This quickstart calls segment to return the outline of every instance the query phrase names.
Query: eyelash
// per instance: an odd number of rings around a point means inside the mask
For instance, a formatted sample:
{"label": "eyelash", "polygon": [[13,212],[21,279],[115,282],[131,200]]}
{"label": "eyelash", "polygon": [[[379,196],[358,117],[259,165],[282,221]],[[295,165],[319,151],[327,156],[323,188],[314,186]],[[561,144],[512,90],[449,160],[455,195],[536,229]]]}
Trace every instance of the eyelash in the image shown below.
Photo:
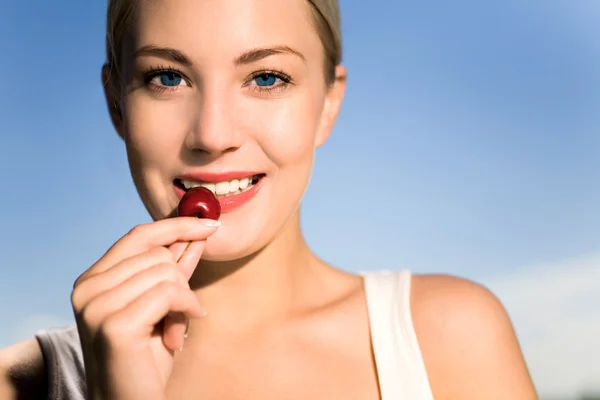
{"label": "eyelash", "polygon": [[254,84],[252,90],[256,90],[259,92],[267,93],[271,93],[277,91],[281,92],[288,88],[291,83],[292,85],[292,80],[290,76],[282,71],[278,70],[261,70],[263,71],[258,71],[250,75],[249,80],[250,82],[255,79],[263,75],[271,75],[280,80],[281,83],[266,87],[262,87]]}
{"label": "eyelash", "polygon": [[182,71],[174,67],[170,66],[166,67],[160,66],[157,68],[149,68],[143,72],[143,80],[145,85],[152,88],[152,89],[160,92],[173,91],[178,91],[181,86],[170,87],[153,83],[152,80],[158,76],[162,74],[169,73],[173,73],[178,75],[190,86],[189,80],[185,76]]}
{"label": "eyelash", "polygon": [[[143,72],[143,78],[144,84],[159,92],[176,91],[180,90],[180,86],[168,87],[170,86],[159,85],[152,82],[153,79],[163,74],[167,73],[176,74],[190,86],[191,84],[183,72],[175,67],[170,66],[166,67],[160,66],[157,68],[150,68]],[[272,86],[263,87],[253,84],[251,90],[263,93],[272,93],[276,91],[283,91],[293,82],[290,76],[284,72],[279,70],[261,70],[251,74],[244,85],[245,87],[250,86],[250,82],[264,75],[271,75],[280,80],[281,82]]]}

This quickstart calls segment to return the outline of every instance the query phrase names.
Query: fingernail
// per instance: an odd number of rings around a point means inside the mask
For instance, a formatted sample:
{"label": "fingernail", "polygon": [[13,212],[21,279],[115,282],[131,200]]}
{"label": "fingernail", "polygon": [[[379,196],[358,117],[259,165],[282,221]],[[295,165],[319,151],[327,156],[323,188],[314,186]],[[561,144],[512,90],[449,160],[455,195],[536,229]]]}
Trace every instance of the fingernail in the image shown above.
{"label": "fingernail", "polygon": [[182,345],[179,349],[180,353],[181,352],[183,351],[183,347]]}
{"label": "fingernail", "polygon": [[207,219],[203,219],[202,222],[205,226],[212,227],[217,227],[221,226],[221,222],[217,220]]}
{"label": "fingernail", "polygon": [[190,326],[190,322],[188,318],[186,325],[186,328],[184,334],[184,339],[188,337],[189,328]]}

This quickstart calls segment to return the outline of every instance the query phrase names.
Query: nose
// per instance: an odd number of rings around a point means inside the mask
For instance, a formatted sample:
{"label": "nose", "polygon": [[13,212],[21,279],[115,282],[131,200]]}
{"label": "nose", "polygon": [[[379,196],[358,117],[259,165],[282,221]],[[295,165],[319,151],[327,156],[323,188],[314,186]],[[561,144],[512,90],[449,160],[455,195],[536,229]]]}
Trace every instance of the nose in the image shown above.
{"label": "nose", "polygon": [[242,145],[244,139],[242,134],[236,126],[234,119],[234,108],[227,96],[224,90],[215,88],[209,92],[207,89],[199,96],[200,100],[196,103],[195,118],[190,130],[187,135],[185,141],[185,145],[189,150],[196,151],[200,151],[215,156],[224,153],[234,151]]}

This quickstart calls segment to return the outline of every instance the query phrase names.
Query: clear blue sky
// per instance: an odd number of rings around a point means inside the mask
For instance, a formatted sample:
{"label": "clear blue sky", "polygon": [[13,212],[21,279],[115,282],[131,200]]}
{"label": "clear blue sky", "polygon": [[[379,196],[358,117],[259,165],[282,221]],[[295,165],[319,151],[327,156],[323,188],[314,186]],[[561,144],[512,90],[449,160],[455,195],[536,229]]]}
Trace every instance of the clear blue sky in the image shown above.
{"label": "clear blue sky", "polygon": [[[411,268],[414,272],[447,272],[483,281],[520,273],[525,268],[600,252],[600,6],[593,0],[531,0],[430,2],[379,0],[343,0],[342,9],[345,48],[344,61],[350,72],[346,102],[330,141],[318,152],[315,172],[302,208],[306,237],[321,257],[347,270]],[[104,60],[105,1],[45,0],[3,1],[0,15],[0,166],[1,197],[0,218],[0,316],[6,328],[0,334],[0,346],[9,344],[42,321],[71,321],[69,295],[74,279],[132,226],[149,220],[129,177],[124,147],[110,125],[100,83],[100,67]],[[358,215],[363,203],[370,204],[368,214]]]}

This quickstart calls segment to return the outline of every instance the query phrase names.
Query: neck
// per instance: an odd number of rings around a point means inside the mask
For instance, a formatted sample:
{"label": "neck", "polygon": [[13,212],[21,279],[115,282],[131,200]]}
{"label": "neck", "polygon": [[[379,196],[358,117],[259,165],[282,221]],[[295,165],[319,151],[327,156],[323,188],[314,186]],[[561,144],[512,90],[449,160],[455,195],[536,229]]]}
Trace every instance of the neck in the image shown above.
{"label": "neck", "polygon": [[213,321],[219,321],[219,325],[249,326],[267,320],[273,320],[281,318],[293,311],[294,307],[304,288],[308,287],[316,273],[327,268],[309,249],[301,233],[299,211],[297,211],[273,242],[256,253],[239,260],[224,262],[201,261],[190,281],[191,286],[206,309],[209,317]]}

